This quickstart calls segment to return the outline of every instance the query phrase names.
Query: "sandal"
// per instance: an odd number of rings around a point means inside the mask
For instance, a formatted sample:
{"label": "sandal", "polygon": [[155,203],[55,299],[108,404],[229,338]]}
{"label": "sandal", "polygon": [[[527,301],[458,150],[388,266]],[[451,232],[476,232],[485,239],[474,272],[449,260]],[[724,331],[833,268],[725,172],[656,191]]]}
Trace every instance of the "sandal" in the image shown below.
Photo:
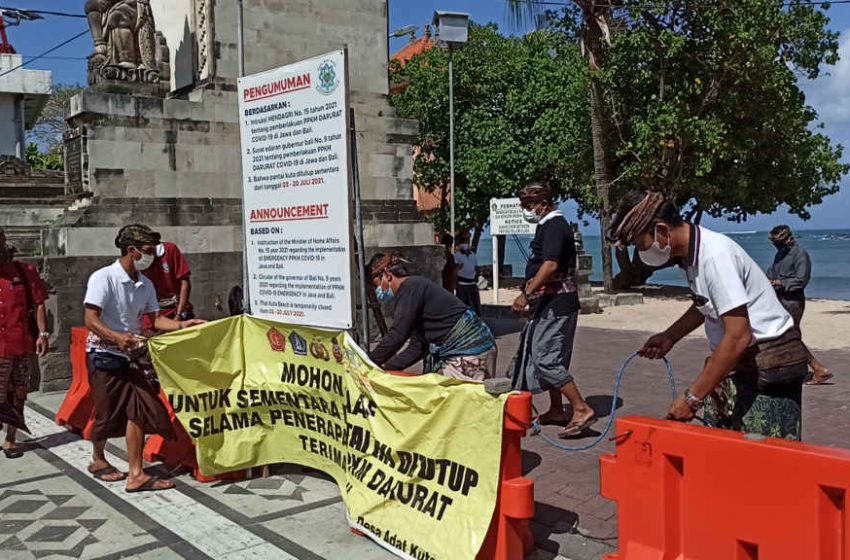
{"label": "sandal", "polygon": [[591,417],[581,422],[572,422],[565,427],[558,435],[559,438],[564,439],[575,436],[580,434],[597,422],[598,418],[595,413]]}
{"label": "sandal", "polygon": [[[89,467],[89,472],[98,480],[105,482],[116,482],[125,480],[128,476],[127,473],[122,472],[110,464],[109,466],[93,470]],[[122,474],[120,478],[105,478],[108,476],[116,473]]]}
{"label": "sandal", "polygon": [[824,384],[828,381],[834,377],[834,374],[827,372],[820,375],[815,374],[811,379],[805,382],[805,385],[820,385]]}
{"label": "sandal", "polygon": [[176,486],[174,483],[169,481],[165,481],[157,477],[152,477],[140,486],[134,489],[129,488],[125,488],[125,492],[130,493],[135,493],[151,491],[158,491],[172,489]]}
{"label": "sandal", "polygon": [[23,457],[24,453],[21,449],[17,448],[8,449],[4,448],[3,453],[7,459],[15,459]]}

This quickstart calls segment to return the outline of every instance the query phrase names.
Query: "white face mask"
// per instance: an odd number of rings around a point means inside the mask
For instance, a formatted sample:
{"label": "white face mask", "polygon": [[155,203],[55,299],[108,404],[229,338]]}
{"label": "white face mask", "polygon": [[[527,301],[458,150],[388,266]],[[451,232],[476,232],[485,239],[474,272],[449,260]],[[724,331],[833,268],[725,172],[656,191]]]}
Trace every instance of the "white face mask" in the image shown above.
{"label": "white face mask", "polygon": [[522,211],[523,215],[523,219],[529,223],[535,224],[540,222],[541,218],[533,209],[527,209],[523,208]]}
{"label": "white face mask", "polygon": [[142,252],[142,257],[138,260],[133,260],[134,268],[138,271],[143,271],[150,267],[154,260],[154,255],[150,255]]}
{"label": "white face mask", "polygon": [[670,260],[672,247],[668,235],[668,242],[666,247],[662,249],[658,241],[657,230],[654,233],[655,239],[650,248],[644,251],[638,251],[640,259],[647,265],[651,267],[659,267],[665,265]]}

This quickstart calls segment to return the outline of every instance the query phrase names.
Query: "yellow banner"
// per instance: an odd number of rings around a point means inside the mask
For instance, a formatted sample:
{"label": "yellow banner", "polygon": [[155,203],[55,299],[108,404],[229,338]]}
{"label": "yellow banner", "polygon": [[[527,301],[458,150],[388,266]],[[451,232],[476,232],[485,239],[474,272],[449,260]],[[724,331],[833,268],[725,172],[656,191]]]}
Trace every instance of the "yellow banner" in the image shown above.
{"label": "yellow banner", "polygon": [[496,502],[500,463],[504,404],[507,396],[493,397],[480,385],[464,383],[434,374],[411,377],[392,376],[372,365],[346,333],[297,327],[241,316],[154,338],[150,342],[151,355],[164,390],[179,420],[197,445],[197,458],[202,473],[209,475],[272,463],[294,463],[322,470],[337,480],[351,523],[401,556],[418,560],[474,559],[485,538]]}

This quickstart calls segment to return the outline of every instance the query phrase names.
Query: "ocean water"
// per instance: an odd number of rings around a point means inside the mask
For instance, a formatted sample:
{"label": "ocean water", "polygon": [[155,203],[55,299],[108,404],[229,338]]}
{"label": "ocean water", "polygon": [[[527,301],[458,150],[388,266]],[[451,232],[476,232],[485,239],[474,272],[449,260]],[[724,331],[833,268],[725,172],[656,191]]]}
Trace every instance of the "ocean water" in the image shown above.
{"label": "ocean water", "polygon": [[[827,299],[850,300],[850,229],[836,230],[799,230],[794,233],[798,242],[810,255],[812,262],[812,277],[806,292],[808,297]],[[775,249],[768,240],[766,232],[736,232],[727,234],[744,248],[751,257],[765,270],[773,261]],[[525,265],[525,258],[523,251],[528,254],[528,246],[531,240],[530,236],[507,237],[506,264],[512,264],[515,276],[522,276]],[[593,273],[590,280],[602,281],[600,248],[601,242],[600,237],[584,235],[585,252],[593,257]],[[686,282],[677,268],[668,268],[655,273],[649,282],[653,283],[685,286]],[[482,236],[478,250],[479,263],[483,265],[492,263],[492,239]],[[615,275],[618,267],[614,261]]]}

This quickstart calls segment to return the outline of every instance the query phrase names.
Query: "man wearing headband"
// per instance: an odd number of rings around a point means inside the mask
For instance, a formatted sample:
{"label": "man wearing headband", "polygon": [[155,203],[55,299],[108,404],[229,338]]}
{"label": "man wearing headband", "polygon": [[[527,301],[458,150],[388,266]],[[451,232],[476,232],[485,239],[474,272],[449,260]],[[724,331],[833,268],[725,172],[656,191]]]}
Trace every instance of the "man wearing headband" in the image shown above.
{"label": "man wearing headband", "polygon": [[425,373],[437,373],[460,380],[482,382],[494,375],[497,353],[495,340],[490,330],[477,315],[455,296],[429,280],[410,273],[410,262],[398,253],[374,255],[368,267],[378,301],[383,302],[392,299],[395,303],[392,325],[387,333],[369,355],[375,363],[387,370],[403,370],[425,358]]}
{"label": "man wearing headband", "polygon": [[[767,275],[775,289],[780,301],[794,319],[796,327],[800,328],[806,300],[805,289],[811,278],[811,261],[809,255],[796,241],[789,226],[785,225],[773,227],[768,237],[777,250],[774,262],[768,270]],[[810,384],[822,384],[834,376],[811,354],[809,364],[813,373]]]}
{"label": "man wearing headband", "polygon": [[705,419],[713,426],[769,436],[800,440],[801,434],[801,397],[803,381],[807,372],[807,352],[792,318],[779,301],[767,276],[739,245],[724,235],[682,221],[677,206],[658,193],[631,193],[624,197],[613,219],[609,237],[613,243],[635,246],[641,259],[649,266],[660,267],[671,261],[679,266],[686,278],[692,293],[693,305],[665,331],[650,338],[640,350],[640,354],[651,359],[663,358],[678,341],[704,324],[711,352],[700,373],[685,393],[674,400],[667,415],[671,420],[690,421],[705,404]]}
{"label": "man wearing headband", "polygon": [[[541,423],[567,424],[558,437],[566,438],[580,434],[596,421],[596,414],[583,398],[569,370],[580,308],[575,275],[577,256],[572,227],[555,207],[554,196],[549,188],[536,182],[520,190],[519,197],[525,220],[538,225],[530,247],[532,253],[526,266],[524,290],[513,303],[513,311],[518,314],[529,313],[529,319],[521,333],[520,344],[512,366],[513,387],[517,390],[537,392],[548,391],[550,396],[550,410],[541,416]],[[571,405],[573,415],[568,420],[563,409],[562,395],[567,397]]]}
{"label": "man wearing headband", "polygon": [[12,247],[7,245],[4,231],[0,227],[0,423],[6,423],[6,437],[1,448],[6,458],[13,459],[22,457],[23,453],[16,443],[17,428],[25,428],[24,417],[24,405],[28,394],[30,379],[35,358],[34,353],[43,356],[47,353],[49,334],[46,330],[46,313],[45,302],[48,296],[47,289],[34,266],[14,261]]}
{"label": "man wearing headband", "polygon": [[[89,279],[85,299],[85,322],[90,332],[86,345],[89,362],[89,377],[95,412],[95,422],[92,433],[93,455],[89,470],[98,479],[107,482],[126,480],[126,492],[154,491],[172,488],[174,484],[143,473],[143,454],[145,434],[158,434],[170,439],[174,438],[168,413],[159,399],[157,380],[146,377],[144,340],[140,337],[143,317],[148,317],[156,330],[168,332],[204,323],[198,320],[178,321],[160,315],[155,289],[150,280],[142,274],[153,262],[160,234],[143,225],[134,224],[123,227],[114,241],[121,255],[114,263],[93,273]],[[107,438],[122,436],[126,437],[129,473],[122,473],[107,462],[104,451]]]}

